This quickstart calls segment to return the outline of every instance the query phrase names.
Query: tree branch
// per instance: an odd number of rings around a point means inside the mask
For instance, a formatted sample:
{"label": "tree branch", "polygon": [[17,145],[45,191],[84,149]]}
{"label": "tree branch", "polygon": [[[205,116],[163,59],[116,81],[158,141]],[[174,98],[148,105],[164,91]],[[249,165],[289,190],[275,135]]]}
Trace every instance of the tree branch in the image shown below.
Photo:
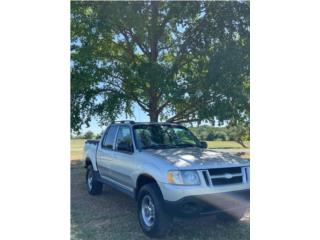
{"label": "tree branch", "polygon": [[172,70],[172,74],[173,74],[182,66],[186,63],[186,59],[185,57],[188,53],[187,48],[192,40],[197,39],[197,33],[201,32],[201,30],[204,26],[206,22],[206,18],[202,17],[199,23],[192,29],[188,29],[186,33],[183,35],[187,37],[186,38],[183,43],[179,46],[180,49],[176,57],[176,60],[173,65]]}
{"label": "tree branch", "polygon": [[178,121],[174,121],[174,123],[180,123],[178,124],[185,123],[198,122],[204,119],[195,118],[197,119],[189,119]]}
{"label": "tree branch", "polygon": [[125,40],[127,43],[129,47],[127,50],[132,59],[135,59],[136,57],[134,54],[134,47],[130,41],[129,42],[129,37],[125,34],[126,33],[120,30],[121,33],[125,39]]}
{"label": "tree branch", "polygon": [[160,114],[163,110],[170,102],[168,99],[165,103],[160,106],[159,106],[158,111]]}
{"label": "tree branch", "polygon": [[137,36],[133,33],[131,29],[130,29],[128,30],[127,30],[130,35],[130,36],[132,39],[139,47],[144,54],[150,57],[150,53],[147,51],[147,47],[145,46],[144,45],[138,36]]}
{"label": "tree branch", "polygon": [[[185,118],[191,114],[195,113],[197,110],[198,106],[194,106],[192,110],[192,108],[190,109],[191,108],[186,108],[180,112],[178,113],[174,116],[168,119],[167,122],[174,122],[178,120],[180,120],[184,118]],[[189,109],[189,113],[188,111]]]}
{"label": "tree branch", "polygon": [[134,97],[134,99],[137,103],[145,112],[149,112],[149,109],[146,104],[142,102],[142,101],[138,99],[138,97],[132,94],[133,95],[131,95],[133,99]]}

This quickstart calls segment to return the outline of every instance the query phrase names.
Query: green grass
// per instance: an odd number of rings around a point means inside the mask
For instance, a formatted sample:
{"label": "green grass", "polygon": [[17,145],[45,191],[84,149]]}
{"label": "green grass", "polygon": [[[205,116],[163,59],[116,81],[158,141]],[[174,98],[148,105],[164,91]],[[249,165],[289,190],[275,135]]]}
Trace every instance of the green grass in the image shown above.
{"label": "green grass", "polygon": [[82,159],[83,151],[84,144],[86,140],[82,139],[71,139],[71,160],[78,160]]}
{"label": "green grass", "polygon": [[[225,149],[243,149],[243,148],[239,143],[232,141],[207,141],[208,145],[208,148],[212,148]],[[245,144],[246,146],[250,147],[250,142],[246,141]]]}
{"label": "green grass", "polygon": [[[140,229],[136,212],[136,205],[134,201],[125,195],[105,186],[102,195],[96,196],[91,196],[86,192],[85,183],[85,169],[83,166],[82,155],[83,147],[85,140],[71,140],[71,234],[71,240],[88,240],[113,239],[117,240],[126,239],[147,239]],[[177,219],[174,221],[173,228],[166,239],[170,240],[189,239],[199,240],[202,239],[228,240],[239,240],[250,239],[250,224],[248,218],[236,223],[224,223],[217,221],[214,216],[192,219]],[[230,145],[218,145],[221,146],[231,146]]]}

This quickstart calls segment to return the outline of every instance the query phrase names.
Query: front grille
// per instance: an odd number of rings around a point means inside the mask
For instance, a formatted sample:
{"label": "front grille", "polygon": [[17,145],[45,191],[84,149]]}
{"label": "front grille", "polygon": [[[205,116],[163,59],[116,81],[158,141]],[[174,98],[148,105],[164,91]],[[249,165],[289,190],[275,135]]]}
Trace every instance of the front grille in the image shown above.
{"label": "front grille", "polygon": [[228,168],[220,168],[210,169],[202,171],[205,181],[208,186],[214,186],[229,185],[234,184],[249,183],[249,167],[230,167]]}
{"label": "front grille", "polygon": [[218,178],[212,179],[212,183],[214,186],[218,185],[233,184],[242,183],[243,181],[243,177],[241,176],[237,176],[239,177],[233,177],[230,179],[222,178]]}
{"label": "front grille", "polygon": [[232,174],[237,174],[242,173],[241,167],[234,167],[230,168],[222,168],[210,169],[208,170],[211,176],[212,175],[219,175],[227,173]]}

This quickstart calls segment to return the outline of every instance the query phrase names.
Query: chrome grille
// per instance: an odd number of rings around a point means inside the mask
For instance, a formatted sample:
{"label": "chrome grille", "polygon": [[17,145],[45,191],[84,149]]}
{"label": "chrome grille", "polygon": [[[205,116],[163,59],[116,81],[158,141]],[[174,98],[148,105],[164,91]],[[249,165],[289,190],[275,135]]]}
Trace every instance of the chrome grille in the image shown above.
{"label": "chrome grille", "polygon": [[230,167],[228,168],[219,168],[204,170],[202,171],[205,181],[208,186],[214,186],[229,185],[234,184],[249,183],[250,179],[249,171],[249,167]]}

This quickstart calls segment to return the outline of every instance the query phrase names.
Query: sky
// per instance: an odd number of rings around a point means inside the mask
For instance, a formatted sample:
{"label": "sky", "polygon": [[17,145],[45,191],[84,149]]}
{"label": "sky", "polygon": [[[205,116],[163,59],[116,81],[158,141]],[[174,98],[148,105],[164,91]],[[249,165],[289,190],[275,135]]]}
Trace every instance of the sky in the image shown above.
{"label": "sky", "polygon": [[[143,111],[141,109],[136,103],[134,106],[134,117],[132,118],[127,118],[124,114],[115,120],[133,120],[139,122],[149,122],[149,116]],[[83,126],[81,130],[82,133],[84,133],[89,130],[97,134],[101,133],[101,131],[105,130],[106,126],[99,126],[97,119],[93,119],[90,123],[90,127]]]}

